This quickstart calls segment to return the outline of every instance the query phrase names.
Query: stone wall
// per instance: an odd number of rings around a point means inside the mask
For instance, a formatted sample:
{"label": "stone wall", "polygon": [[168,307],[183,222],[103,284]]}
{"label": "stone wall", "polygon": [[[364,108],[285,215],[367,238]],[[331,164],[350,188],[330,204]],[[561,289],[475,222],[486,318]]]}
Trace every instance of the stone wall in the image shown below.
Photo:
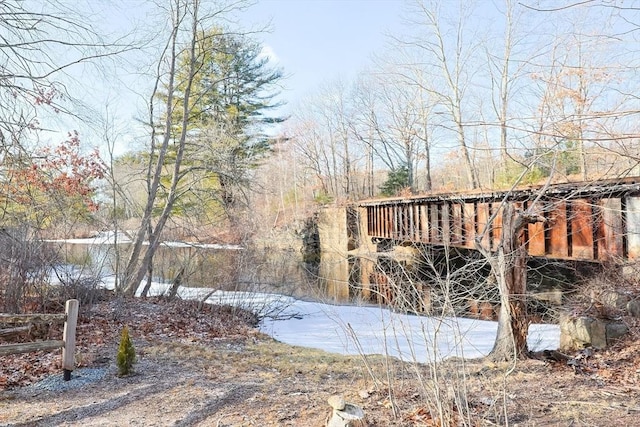
{"label": "stone wall", "polygon": [[320,244],[320,258],[319,275],[320,283],[325,286],[327,296],[337,301],[343,301],[349,299],[349,276],[348,247],[349,241],[347,229],[346,209],[341,207],[328,207],[321,210],[318,219],[318,232]]}

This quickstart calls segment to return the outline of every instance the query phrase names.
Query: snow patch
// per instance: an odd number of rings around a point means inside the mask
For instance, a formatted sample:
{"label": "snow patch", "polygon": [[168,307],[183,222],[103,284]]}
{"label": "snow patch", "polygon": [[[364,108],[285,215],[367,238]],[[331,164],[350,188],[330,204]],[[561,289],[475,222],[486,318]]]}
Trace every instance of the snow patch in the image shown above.
{"label": "snow patch", "polygon": [[[203,299],[212,304],[224,304],[252,310],[262,317],[259,328],[263,332],[284,343],[348,355],[367,354],[381,354],[396,357],[402,360],[426,363],[455,356],[469,358],[486,356],[492,349],[497,331],[497,322],[453,317],[429,317],[398,313],[383,307],[339,305],[299,300],[279,294],[223,291],[205,288],[179,287],[178,296],[184,299]],[[560,332],[558,325],[534,324],[529,327],[528,343],[531,350],[555,349],[559,347]],[[170,289],[170,284],[153,283],[149,295],[162,295]],[[115,286],[112,278],[105,281],[105,286],[111,290]]]}

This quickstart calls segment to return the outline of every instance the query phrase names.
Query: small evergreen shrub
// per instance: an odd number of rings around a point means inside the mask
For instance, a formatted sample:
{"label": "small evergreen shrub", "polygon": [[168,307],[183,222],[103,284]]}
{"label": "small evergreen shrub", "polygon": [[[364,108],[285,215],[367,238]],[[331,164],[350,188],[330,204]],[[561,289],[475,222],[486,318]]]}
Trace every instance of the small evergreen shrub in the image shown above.
{"label": "small evergreen shrub", "polygon": [[117,355],[118,376],[125,376],[133,373],[133,365],[136,359],[134,346],[129,334],[128,328],[126,325],[122,331],[121,338]]}

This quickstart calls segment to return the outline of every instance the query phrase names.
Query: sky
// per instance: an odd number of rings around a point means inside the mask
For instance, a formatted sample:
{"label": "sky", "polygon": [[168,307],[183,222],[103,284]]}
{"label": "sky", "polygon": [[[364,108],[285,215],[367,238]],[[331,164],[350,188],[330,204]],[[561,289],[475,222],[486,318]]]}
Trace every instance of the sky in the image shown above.
{"label": "sky", "polygon": [[369,65],[372,55],[383,52],[388,40],[387,33],[398,31],[401,27],[404,4],[403,0],[260,0],[257,4],[248,10],[244,15],[248,22],[271,22],[271,32],[257,36],[274,55],[288,77],[284,83],[287,89],[283,93],[292,108],[309,95],[314,93],[323,85],[339,79],[349,80]]}
{"label": "sky", "polygon": [[[323,86],[339,79],[349,81],[370,64],[372,56],[383,51],[388,39],[385,34],[398,31],[402,24],[401,14],[405,4],[403,0],[257,0],[253,6],[234,15],[232,27],[239,26],[242,30],[268,27],[269,31],[253,34],[256,41],[263,45],[263,51],[271,57],[274,66],[280,67],[286,77],[282,83],[283,89],[278,102],[284,102],[281,114],[287,116],[310,95],[314,94]],[[140,119],[146,116],[146,105],[153,83],[154,52],[159,49],[161,39],[156,38],[144,52],[133,51],[116,58],[108,58],[99,63],[75,67],[67,71],[68,86],[73,89],[73,95],[95,110],[89,116],[108,114],[114,124],[111,137],[116,140],[116,154],[121,154],[131,148],[131,140],[147,141],[146,134],[140,128]],[[138,40],[148,38],[166,19],[153,3],[146,0],[85,0],[78,3],[78,10],[90,19],[95,30],[106,35],[108,40],[125,35]],[[82,137],[87,134],[91,146],[99,145],[104,130],[99,125],[92,128],[86,124],[65,120],[58,127],[64,128],[63,136],[70,129],[79,128]],[[61,0],[69,2],[69,7],[75,7],[77,0]],[[51,134],[52,143],[61,137]]]}

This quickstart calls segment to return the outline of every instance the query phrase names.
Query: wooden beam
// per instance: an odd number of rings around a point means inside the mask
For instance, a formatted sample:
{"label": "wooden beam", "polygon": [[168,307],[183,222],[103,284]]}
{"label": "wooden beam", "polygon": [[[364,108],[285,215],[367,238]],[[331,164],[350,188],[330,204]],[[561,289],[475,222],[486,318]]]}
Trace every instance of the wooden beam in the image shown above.
{"label": "wooden beam", "polygon": [[42,350],[51,350],[63,347],[65,342],[61,340],[53,340],[51,341],[43,341],[28,343],[8,344],[4,345],[0,345],[0,356],[3,356],[13,354],[24,353]]}
{"label": "wooden beam", "polygon": [[56,313],[58,314],[0,314],[0,324],[24,324],[36,322],[64,322],[66,318],[65,314]]}
{"label": "wooden beam", "polygon": [[7,337],[17,335],[24,332],[28,332],[31,328],[31,326],[19,326],[21,327],[10,328],[0,329],[0,337]]}

